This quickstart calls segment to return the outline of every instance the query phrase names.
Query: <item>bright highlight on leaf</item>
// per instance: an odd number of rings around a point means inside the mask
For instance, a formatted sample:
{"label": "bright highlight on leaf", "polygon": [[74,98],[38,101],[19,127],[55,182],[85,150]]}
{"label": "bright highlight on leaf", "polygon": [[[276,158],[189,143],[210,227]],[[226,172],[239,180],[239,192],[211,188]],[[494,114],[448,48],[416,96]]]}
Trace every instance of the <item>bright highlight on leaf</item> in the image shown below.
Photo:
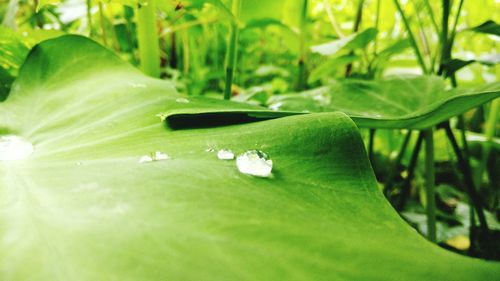
{"label": "bright highlight on leaf", "polygon": [[32,144],[26,140],[18,136],[12,135],[0,135],[0,161],[5,161],[20,160],[28,158],[33,152],[34,148]]}

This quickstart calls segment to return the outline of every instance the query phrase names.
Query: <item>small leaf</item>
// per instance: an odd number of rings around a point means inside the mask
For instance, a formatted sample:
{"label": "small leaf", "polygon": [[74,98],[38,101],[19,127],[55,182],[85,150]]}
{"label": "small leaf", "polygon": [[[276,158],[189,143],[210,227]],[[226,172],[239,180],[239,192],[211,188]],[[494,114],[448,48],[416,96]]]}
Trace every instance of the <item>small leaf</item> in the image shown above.
{"label": "small leaf", "polygon": [[56,5],[61,3],[61,0],[39,0],[37,5],[36,8],[36,12],[39,12],[44,6],[51,5]]}
{"label": "small leaf", "polygon": [[376,36],[378,32],[376,28],[369,28],[359,33],[352,34],[343,38],[319,45],[313,46],[311,47],[311,51],[326,56],[334,55],[335,54],[342,50],[351,50],[363,48],[371,42]]}
{"label": "small leaf", "polygon": [[470,30],[480,33],[490,34],[498,36],[500,36],[500,25],[495,22],[496,21],[491,20],[487,20],[487,21],[475,27],[470,28]]}

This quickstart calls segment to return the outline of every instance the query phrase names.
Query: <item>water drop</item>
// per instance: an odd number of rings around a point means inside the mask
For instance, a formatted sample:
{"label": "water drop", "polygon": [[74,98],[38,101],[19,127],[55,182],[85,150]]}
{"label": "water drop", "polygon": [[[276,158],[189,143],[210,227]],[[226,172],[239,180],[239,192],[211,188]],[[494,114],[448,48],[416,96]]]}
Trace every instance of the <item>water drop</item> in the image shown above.
{"label": "water drop", "polygon": [[218,151],[217,155],[218,159],[223,160],[233,160],[235,156],[233,152],[230,150],[224,149],[222,149]]}
{"label": "water drop", "polygon": [[75,164],[78,166],[82,166],[82,162],[76,162]]}
{"label": "water drop", "polygon": [[22,160],[27,158],[34,152],[34,148],[32,144],[23,138],[13,135],[4,135],[0,137],[0,161]]}
{"label": "water drop", "polygon": [[142,83],[129,83],[129,85],[133,88],[145,88],[148,86]]}
{"label": "water drop", "polygon": [[176,101],[178,103],[182,103],[186,104],[190,102],[188,99],[184,98],[177,98]]}
{"label": "water drop", "polygon": [[283,102],[275,102],[277,103],[273,103],[268,106],[269,108],[270,109],[274,111],[279,111],[282,106],[283,106]]}
{"label": "water drop", "polygon": [[142,155],[144,156],[141,156],[138,162],[141,163],[145,163],[154,161],[153,160],[153,158],[152,157],[147,155]]}
{"label": "water drop", "polygon": [[138,162],[141,163],[146,163],[156,161],[158,161],[170,159],[170,157],[165,153],[158,151],[154,152],[156,153],[152,153],[149,155],[145,155],[141,156]]}
{"label": "water drop", "polygon": [[162,160],[166,160],[170,158],[167,154],[159,151],[156,151],[154,155],[154,160],[158,161]]}
{"label": "water drop", "polygon": [[238,156],[236,160],[237,167],[240,172],[246,174],[259,177],[270,177],[272,172],[273,164],[272,160],[270,160],[267,154],[259,150],[249,150]]}

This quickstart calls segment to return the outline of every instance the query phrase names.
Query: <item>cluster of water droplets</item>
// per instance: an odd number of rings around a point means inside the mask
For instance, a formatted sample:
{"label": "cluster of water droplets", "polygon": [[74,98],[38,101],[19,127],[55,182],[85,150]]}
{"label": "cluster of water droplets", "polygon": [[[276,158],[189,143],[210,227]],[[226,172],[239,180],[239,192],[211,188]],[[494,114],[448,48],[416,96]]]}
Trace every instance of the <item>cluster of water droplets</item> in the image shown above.
{"label": "cluster of water droplets", "polygon": [[0,161],[7,161],[20,160],[28,158],[34,151],[34,146],[30,142],[23,138],[15,135],[0,135]]}
{"label": "cluster of water droplets", "polygon": [[[273,162],[265,152],[258,150],[249,150],[245,152],[240,154],[236,158],[236,164],[237,168],[241,173],[253,176],[266,178],[272,176]],[[234,152],[228,149],[221,149],[217,151],[217,158],[220,160],[234,160],[235,156]],[[212,148],[206,150],[207,152],[211,152],[216,151]]]}

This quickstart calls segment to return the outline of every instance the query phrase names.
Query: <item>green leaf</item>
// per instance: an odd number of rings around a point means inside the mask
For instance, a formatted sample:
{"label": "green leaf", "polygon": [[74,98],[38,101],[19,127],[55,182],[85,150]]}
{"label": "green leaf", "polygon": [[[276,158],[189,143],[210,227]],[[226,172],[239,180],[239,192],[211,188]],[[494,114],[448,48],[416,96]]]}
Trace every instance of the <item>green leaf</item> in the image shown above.
{"label": "green leaf", "polygon": [[320,45],[312,46],[311,49],[312,52],[327,56],[333,55],[337,53],[341,50],[351,50],[363,48],[367,46],[370,42],[374,40],[378,32],[376,28],[369,28],[361,32],[352,34],[343,38],[326,43]]}
{"label": "green leaf", "polygon": [[384,49],[379,53],[377,55],[374,60],[373,64],[375,67],[379,67],[384,65],[388,63],[390,58],[395,55],[403,52],[407,49],[411,47],[411,44],[409,39],[403,39],[398,41]]}
{"label": "green leaf", "polygon": [[320,64],[313,70],[312,70],[308,79],[308,83],[313,83],[326,76],[333,74],[339,67],[349,63],[351,63],[360,59],[360,57],[356,55],[351,54],[347,54],[342,56],[331,58]]}
{"label": "green leaf", "polygon": [[450,118],[500,96],[500,82],[492,83],[469,89],[463,89],[445,90],[445,84],[439,77],[431,76],[396,76],[379,81],[369,81],[353,79],[340,80],[330,85],[302,93],[279,96],[270,101],[269,107],[287,111],[301,112],[307,110],[312,112],[325,111],[342,111],[351,117],[358,126],[374,128],[393,128],[424,129],[438,124]]}
{"label": "green leaf", "polygon": [[491,20],[487,20],[487,21],[475,27],[472,27],[470,30],[481,33],[490,34],[498,36],[500,36],[500,25],[495,22],[496,21]]}
{"label": "green leaf", "polygon": [[18,73],[20,67],[29,51],[28,46],[23,41],[22,37],[10,29],[6,28],[0,26],[0,101],[3,101],[7,96],[10,90],[11,85]]}
{"label": "green leaf", "polygon": [[61,3],[63,1],[61,0],[38,0],[36,8],[36,12],[39,12],[44,6],[51,5],[56,5]]}
{"label": "green leaf", "polygon": [[[32,50],[8,99],[0,105],[0,127],[33,142],[35,151],[27,160],[0,161],[0,242],[1,280],[12,280],[263,280],[494,280],[500,273],[500,265],[453,254],[429,243],[403,222],[379,192],[359,135],[353,123],[342,113],[310,114],[252,123],[206,129],[172,130],[161,123],[155,115],[173,104],[198,106],[198,100],[181,100],[169,82],[148,78],[104,48],[82,37],[67,36],[43,42]],[[237,154],[250,149],[260,149],[269,154],[274,163],[273,178],[256,178],[239,173],[233,160],[218,160],[213,152],[206,152],[206,148],[231,149]],[[167,153],[172,159],[139,164],[139,157],[157,151]],[[233,103],[212,100],[212,110],[229,111]]]}

